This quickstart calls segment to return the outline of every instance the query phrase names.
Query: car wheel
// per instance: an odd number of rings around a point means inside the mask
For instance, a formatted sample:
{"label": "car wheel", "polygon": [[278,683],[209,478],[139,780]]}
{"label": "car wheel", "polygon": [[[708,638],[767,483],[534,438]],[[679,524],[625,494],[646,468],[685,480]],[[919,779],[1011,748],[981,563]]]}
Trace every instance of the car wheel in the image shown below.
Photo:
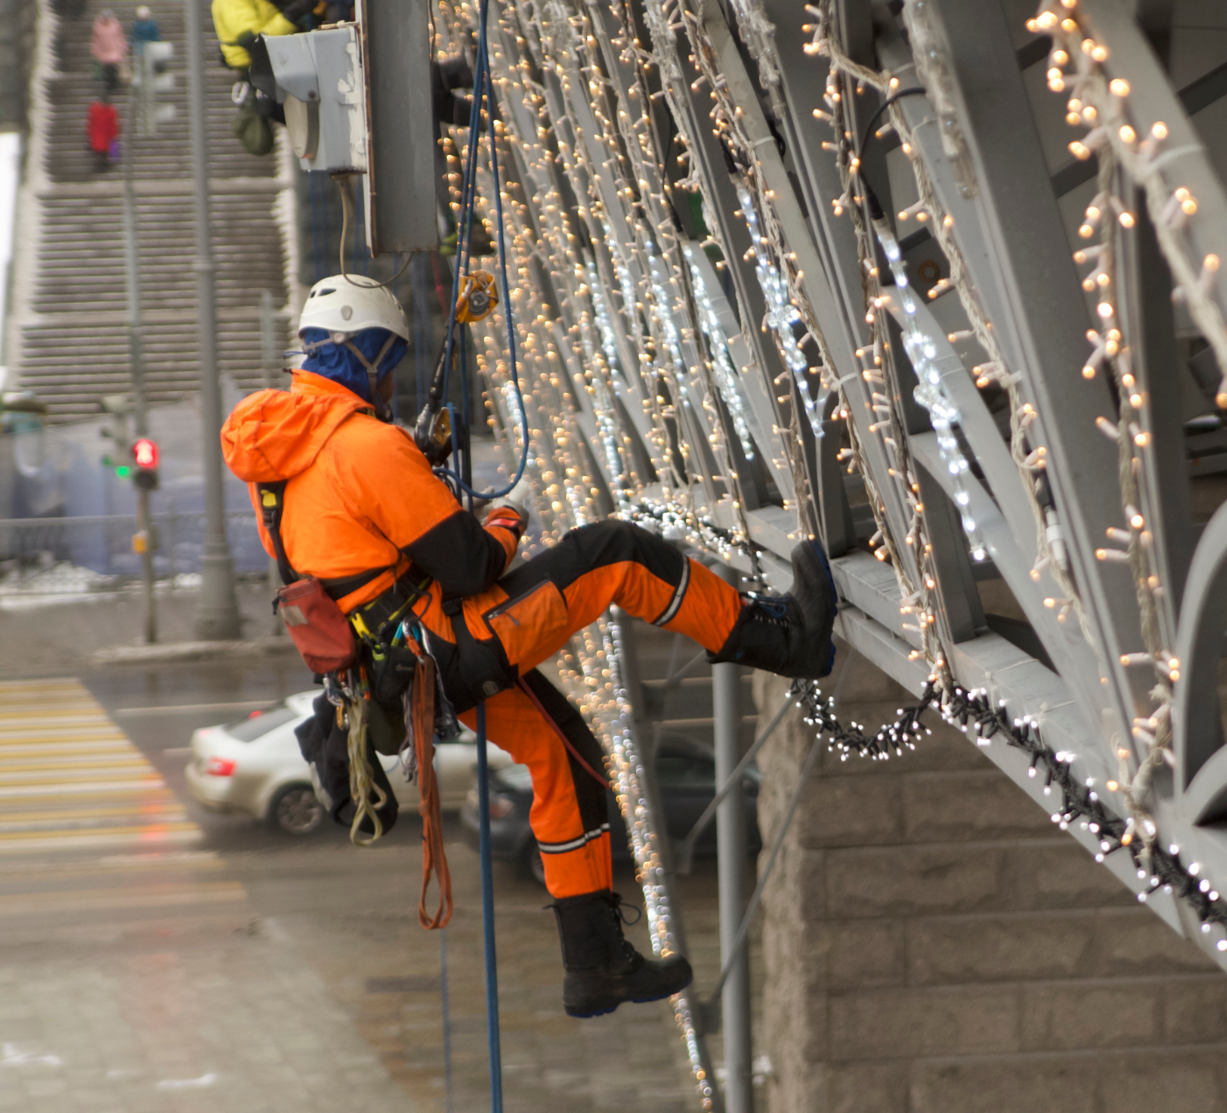
{"label": "car wheel", "polygon": [[269,818],[281,831],[294,836],[306,836],[316,831],[321,825],[325,817],[324,809],[310,785],[295,784],[287,786],[278,792],[270,805]]}
{"label": "car wheel", "polygon": [[545,874],[542,856],[536,841],[532,840],[528,844],[522,854],[521,861],[525,873],[545,887]]}

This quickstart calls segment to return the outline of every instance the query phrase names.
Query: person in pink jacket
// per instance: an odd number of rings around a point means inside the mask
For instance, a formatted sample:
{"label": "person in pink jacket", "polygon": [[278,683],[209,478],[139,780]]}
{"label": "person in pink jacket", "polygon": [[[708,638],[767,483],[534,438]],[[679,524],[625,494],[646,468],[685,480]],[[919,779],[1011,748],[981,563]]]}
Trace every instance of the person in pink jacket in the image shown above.
{"label": "person in pink jacket", "polygon": [[91,54],[95,62],[96,76],[105,83],[105,95],[109,99],[119,83],[119,70],[127,56],[128,46],[127,39],[121,23],[110,9],[104,9],[93,24],[91,39]]}

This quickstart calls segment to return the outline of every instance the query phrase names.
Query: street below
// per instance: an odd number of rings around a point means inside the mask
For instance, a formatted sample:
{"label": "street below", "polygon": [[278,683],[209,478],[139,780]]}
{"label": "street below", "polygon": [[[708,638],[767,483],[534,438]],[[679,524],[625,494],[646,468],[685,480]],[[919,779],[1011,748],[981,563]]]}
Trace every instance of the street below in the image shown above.
{"label": "street below", "polygon": [[[420,821],[410,810],[375,848],[360,850],[335,824],[298,839],[248,817],[209,814],[187,796],[184,777],[192,729],[233,720],[312,685],[296,657],[80,669],[72,676],[0,683],[0,798],[0,1107],[51,1113],[73,1110],[124,1111],[439,1111],[481,1110],[489,1102],[478,860],[454,815],[446,817],[445,834],[456,912],[446,933],[426,932],[416,922],[421,871]],[[650,1110],[666,1113],[697,1108],[693,1087],[669,1003],[623,1007],[612,1015],[579,1022],[563,1015],[558,938],[545,890],[510,864],[494,863],[506,1109],[523,1111]],[[699,986],[713,984],[719,970],[715,863],[699,862],[681,889]],[[623,867],[616,885],[633,903],[642,904],[633,875]],[[641,951],[651,949],[642,920],[627,933]]]}

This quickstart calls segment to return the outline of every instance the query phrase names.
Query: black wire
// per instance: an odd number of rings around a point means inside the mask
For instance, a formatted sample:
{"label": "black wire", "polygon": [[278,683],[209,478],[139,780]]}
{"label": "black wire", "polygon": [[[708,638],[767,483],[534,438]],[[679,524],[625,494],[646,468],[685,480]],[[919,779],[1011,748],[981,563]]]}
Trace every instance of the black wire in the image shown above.
{"label": "black wire", "polygon": [[[871,138],[875,136],[874,125],[889,106],[901,98],[911,95],[924,95],[926,91],[921,87],[911,87],[899,91],[884,100],[870,117],[857,153],[858,157],[863,161],[865,150]],[[884,213],[876,193],[869,180],[867,172],[862,167],[861,178],[864,195],[869,206],[871,218],[881,219]]]}
{"label": "black wire", "polygon": [[926,95],[926,90],[922,87],[909,87],[893,94],[884,100],[871,117],[866,127],[864,135],[858,149],[858,155],[863,157],[863,153],[873,133],[873,126],[889,106],[904,97],[912,95]]}

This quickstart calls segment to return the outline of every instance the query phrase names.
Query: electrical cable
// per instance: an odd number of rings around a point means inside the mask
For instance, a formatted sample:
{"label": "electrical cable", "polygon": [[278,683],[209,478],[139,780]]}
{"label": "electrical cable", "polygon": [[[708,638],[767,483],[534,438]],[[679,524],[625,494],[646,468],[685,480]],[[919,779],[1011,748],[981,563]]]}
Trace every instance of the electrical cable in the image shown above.
{"label": "electrical cable", "polygon": [[[405,262],[387,282],[359,284],[353,281],[346,269],[345,260],[345,243],[347,236],[352,203],[348,191],[348,178],[353,175],[336,175],[342,202],[342,227],[339,245],[339,267],[341,276],[351,284],[365,288],[386,288],[391,286],[403,276],[412,258],[412,254],[407,254]],[[355,256],[357,253],[357,240],[358,226],[355,220]]]}
{"label": "electrical cable", "polygon": [[885,99],[872,115],[867,124],[857,153],[862,156],[872,134],[874,125],[880,117],[893,103],[904,97],[914,95],[927,95],[927,91],[922,87],[911,87],[898,91]]}

